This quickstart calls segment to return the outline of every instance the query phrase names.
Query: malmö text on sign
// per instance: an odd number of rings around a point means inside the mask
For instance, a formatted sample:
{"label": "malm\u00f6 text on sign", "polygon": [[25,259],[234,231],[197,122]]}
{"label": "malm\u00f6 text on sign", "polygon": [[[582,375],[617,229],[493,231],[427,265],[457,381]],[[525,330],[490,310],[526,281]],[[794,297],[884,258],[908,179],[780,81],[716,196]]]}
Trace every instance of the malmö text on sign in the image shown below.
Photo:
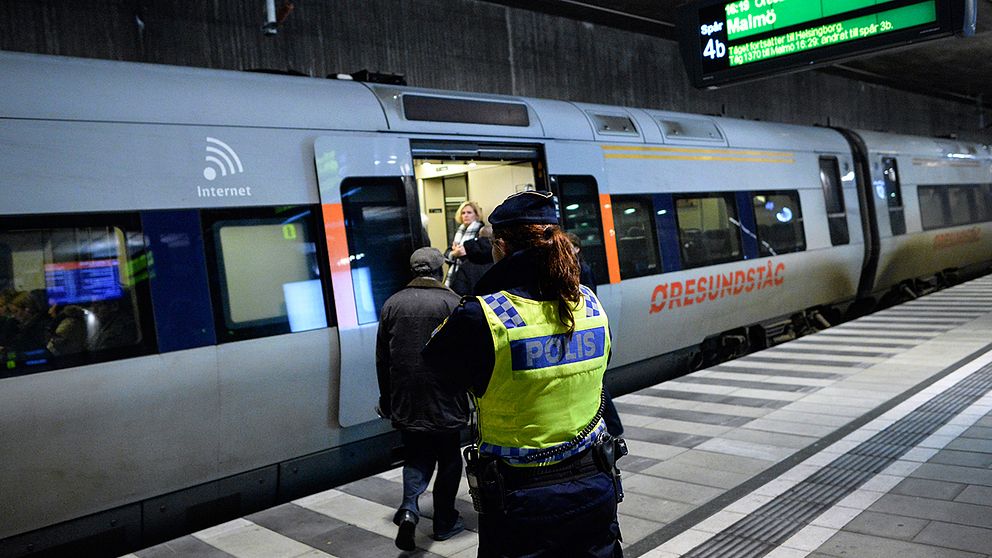
{"label": "malm\u00f6 text on sign", "polygon": [[964,0],[757,0],[705,1],[680,5],[679,20],[680,46],[693,84],[700,88],[762,77],[815,64],[836,61],[863,53],[948,35],[960,30],[963,24]]}

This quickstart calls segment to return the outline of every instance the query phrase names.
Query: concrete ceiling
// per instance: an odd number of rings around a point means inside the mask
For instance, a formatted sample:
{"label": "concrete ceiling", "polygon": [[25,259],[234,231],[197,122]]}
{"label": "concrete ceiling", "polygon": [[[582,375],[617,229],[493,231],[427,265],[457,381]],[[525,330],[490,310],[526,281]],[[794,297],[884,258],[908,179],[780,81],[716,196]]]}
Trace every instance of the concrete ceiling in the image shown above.
{"label": "concrete ceiling", "polygon": [[[969,38],[949,37],[925,42],[900,49],[848,60],[818,70],[933,96],[984,105],[992,109],[992,0],[978,0],[978,22],[976,35]],[[496,0],[497,2],[660,36],[675,40],[675,13],[679,0]]]}

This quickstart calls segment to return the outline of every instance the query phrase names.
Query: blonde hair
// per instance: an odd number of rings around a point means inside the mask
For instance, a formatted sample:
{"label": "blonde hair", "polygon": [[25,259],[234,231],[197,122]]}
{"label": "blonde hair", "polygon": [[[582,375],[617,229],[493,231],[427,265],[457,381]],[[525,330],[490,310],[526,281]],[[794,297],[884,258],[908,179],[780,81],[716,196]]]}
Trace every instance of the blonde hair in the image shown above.
{"label": "blonde hair", "polygon": [[461,214],[462,210],[467,206],[471,206],[475,212],[477,217],[477,221],[483,221],[483,216],[482,212],[481,207],[477,202],[473,201],[464,201],[459,207],[455,215],[455,220],[459,225],[463,224]]}

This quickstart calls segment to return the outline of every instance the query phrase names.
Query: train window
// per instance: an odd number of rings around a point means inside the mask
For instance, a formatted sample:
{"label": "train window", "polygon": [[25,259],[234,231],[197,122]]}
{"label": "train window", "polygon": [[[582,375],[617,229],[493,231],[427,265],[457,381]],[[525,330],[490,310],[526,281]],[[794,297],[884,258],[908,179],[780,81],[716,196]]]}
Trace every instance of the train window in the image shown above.
{"label": "train window", "polygon": [[961,184],[957,185],[922,185],[917,188],[923,229],[927,230],[983,222],[992,221],[992,184]]}
{"label": "train window", "polygon": [[820,167],[820,178],[823,191],[828,219],[828,224],[832,245],[848,244],[850,241],[838,161],[836,157],[821,157],[819,161]]}
{"label": "train window", "polygon": [[661,273],[662,269],[658,252],[658,245],[655,227],[655,217],[651,198],[646,196],[618,196],[612,196],[611,201],[621,278],[626,279]]}
{"label": "train window", "polygon": [[743,256],[737,214],[736,197],[731,193],[715,193],[702,195],[673,195],[675,204],[683,269],[698,267],[741,260]]}
{"label": "train window", "polygon": [[990,189],[992,185],[987,184],[973,186],[975,218],[976,222],[985,222],[992,221],[992,198],[990,198]]}
{"label": "train window", "polygon": [[891,231],[892,235],[897,235],[904,234],[906,230],[899,175],[895,158],[885,157],[882,160],[885,189],[885,195],[887,203],[890,221]]}
{"label": "train window", "polygon": [[935,186],[921,186],[918,187],[918,195],[920,206],[922,229],[927,230],[944,227],[950,222],[949,211],[947,204],[946,192],[943,188]]}
{"label": "train window", "polygon": [[312,206],[286,206],[282,207],[245,208],[203,211],[203,220],[207,259],[216,263],[208,266],[215,295],[217,336],[219,341],[232,341],[327,327],[327,318],[316,248],[316,218]]}
{"label": "train window", "polygon": [[149,273],[147,254],[138,216],[120,215],[22,217],[0,219],[0,359],[0,377],[11,376],[150,353],[155,350],[153,319],[148,285]]}
{"label": "train window", "polygon": [[559,176],[552,178],[559,200],[563,230],[579,237],[581,244],[581,258],[588,263],[598,284],[607,283],[609,278],[597,187],[595,179],[590,176]]}
{"label": "train window", "polygon": [[977,210],[974,194],[977,193],[977,189],[970,185],[959,185],[946,188],[948,209],[950,218],[949,224],[953,226],[958,225],[967,224],[978,220],[976,215],[972,213]]}
{"label": "train window", "polygon": [[402,98],[405,118],[412,121],[429,121],[526,127],[530,125],[528,108],[525,104],[497,101],[488,101],[439,97],[423,95],[405,94]]}
{"label": "train window", "polygon": [[365,178],[359,179],[352,178],[344,181],[341,187],[341,196],[345,220],[358,322],[362,324],[375,322],[386,299],[403,288],[410,279],[409,257],[413,250],[410,221],[405,185],[399,180]]}
{"label": "train window", "polygon": [[797,191],[774,191],[770,192],[755,192],[752,197],[753,212],[755,216],[757,238],[760,256],[769,256],[805,250],[805,238],[799,196]]}

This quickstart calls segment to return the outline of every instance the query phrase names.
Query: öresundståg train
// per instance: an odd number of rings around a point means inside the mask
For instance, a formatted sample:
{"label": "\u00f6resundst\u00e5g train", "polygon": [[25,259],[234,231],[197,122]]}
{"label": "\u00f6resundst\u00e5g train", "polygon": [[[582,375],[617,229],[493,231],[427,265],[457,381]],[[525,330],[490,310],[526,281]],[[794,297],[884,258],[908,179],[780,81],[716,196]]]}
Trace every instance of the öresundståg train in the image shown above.
{"label": "\u00f6resundst\u00e5g train", "polygon": [[564,228],[579,235],[613,327],[614,345],[609,381],[621,391],[794,335],[896,293],[983,272],[992,264],[992,151],[986,146],[952,141],[766,123],[540,99],[433,91],[386,85],[5,53],[0,53],[0,292],[4,292],[0,414],[0,554],[17,556],[65,541],[69,548],[127,549],[181,534],[217,517],[244,513],[360,476],[394,462],[397,439],[373,411],[377,395],[373,358],[378,308],[408,280],[407,257],[417,245],[448,246],[458,203],[473,198],[489,211],[511,192],[547,188],[559,196]]}

